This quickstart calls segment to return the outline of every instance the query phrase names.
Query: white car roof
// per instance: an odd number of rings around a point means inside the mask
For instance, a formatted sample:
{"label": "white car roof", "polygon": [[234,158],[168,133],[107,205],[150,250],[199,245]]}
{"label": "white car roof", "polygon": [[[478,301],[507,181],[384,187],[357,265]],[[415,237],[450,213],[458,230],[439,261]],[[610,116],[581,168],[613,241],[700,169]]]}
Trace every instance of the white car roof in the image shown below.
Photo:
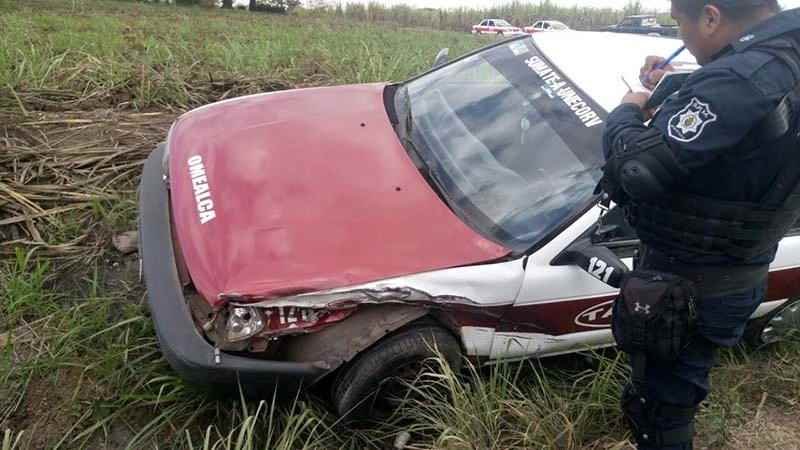
{"label": "white car roof", "polygon": [[[628,90],[622,79],[623,74],[628,82],[638,80],[639,70],[648,55],[660,55],[667,57],[683,44],[680,40],[642,35],[600,32],[564,31],[557,33],[538,33],[531,37],[543,53],[567,77],[590,96],[603,108],[609,112],[619,105],[621,99]],[[696,60],[687,50],[674,60],[681,63],[696,64]]]}

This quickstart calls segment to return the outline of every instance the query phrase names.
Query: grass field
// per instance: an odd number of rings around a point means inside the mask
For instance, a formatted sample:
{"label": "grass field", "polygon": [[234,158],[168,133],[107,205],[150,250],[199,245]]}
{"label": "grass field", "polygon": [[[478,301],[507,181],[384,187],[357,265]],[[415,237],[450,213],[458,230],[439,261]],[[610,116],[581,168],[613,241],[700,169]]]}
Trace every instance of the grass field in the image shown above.
{"label": "grass field", "polygon": [[[142,160],[163,137],[173,119],[187,108],[241,94],[296,87],[403,79],[428,67],[439,48],[448,46],[457,55],[489,42],[461,34],[323,20],[101,1],[0,0],[0,449],[82,448],[97,449],[191,448],[200,449],[391,448],[398,437],[410,439],[405,448],[480,449],[563,448],[628,449],[617,406],[619,387],[627,370],[622,358],[613,352],[468,370],[466,374],[424,378],[414,385],[427,400],[410,400],[391,421],[354,428],[338,422],[327,410],[317,391],[283,402],[225,397],[186,385],[171,372],[158,351],[139,280],[136,255],[123,255],[112,247],[112,236],[136,228],[135,190]],[[795,418],[800,411],[800,344],[786,344],[763,350],[738,349],[723,353],[710,402],[699,414],[698,448],[800,448]]]}

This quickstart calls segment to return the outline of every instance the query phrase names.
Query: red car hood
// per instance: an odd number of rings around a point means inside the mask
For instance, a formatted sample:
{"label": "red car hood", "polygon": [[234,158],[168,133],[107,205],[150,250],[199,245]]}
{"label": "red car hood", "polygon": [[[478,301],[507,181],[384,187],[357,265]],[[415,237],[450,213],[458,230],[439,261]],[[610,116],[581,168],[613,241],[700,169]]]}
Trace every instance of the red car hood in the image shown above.
{"label": "red car hood", "polygon": [[195,286],[210,303],[220,307],[226,295],[265,298],[349,286],[387,278],[493,260],[508,254],[508,250],[478,235],[451,212],[424,180],[399,142],[386,113],[383,100],[384,85],[364,85],[289,91],[241,98],[207,106],[183,115],[175,124],[169,138],[169,169],[174,221],[180,248]]}

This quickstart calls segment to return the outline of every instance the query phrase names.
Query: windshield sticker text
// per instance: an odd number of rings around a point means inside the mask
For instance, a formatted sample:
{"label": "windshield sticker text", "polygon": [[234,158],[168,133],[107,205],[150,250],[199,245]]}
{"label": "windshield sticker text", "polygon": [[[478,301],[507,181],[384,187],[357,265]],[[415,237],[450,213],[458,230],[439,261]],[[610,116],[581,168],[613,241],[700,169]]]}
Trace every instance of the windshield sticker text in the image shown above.
{"label": "windshield sticker text", "polygon": [[602,124],[603,120],[599,118],[598,114],[592,109],[568,83],[545,62],[539,56],[534,56],[524,61],[526,64],[544,83],[542,90],[551,98],[559,97],[584,125],[585,127],[590,128]]}
{"label": "windshield sticker text", "polygon": [[188,159],[188,163],[192,186],[198,214],[201,224],[205,224],[216,218],[216,214],[214,210],[214,206],[204,164],[200,155],[194,155]]}

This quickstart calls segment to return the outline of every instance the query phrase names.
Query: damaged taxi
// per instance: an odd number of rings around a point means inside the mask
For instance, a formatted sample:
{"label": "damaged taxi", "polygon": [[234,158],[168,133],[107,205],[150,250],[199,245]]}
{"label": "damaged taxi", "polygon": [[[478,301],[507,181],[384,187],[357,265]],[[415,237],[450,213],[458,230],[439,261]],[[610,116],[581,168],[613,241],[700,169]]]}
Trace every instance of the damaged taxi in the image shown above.
{"label": "damaged taxi", "polygon": [[[629,267],[639,242],[619,210],[606,207],[594,191],[603,161],[600,146],[605,118],[627,89],[620,77],[623,68],[636,69],[647,54],[670,54],[675,41],[650,37],[568,31],[563,33],[539,33],[501,42],[447,63],[441,55],[433,69],[406,82],[294,90],[235,98],[196,109],[177,118],[166,140],[146,161],[140,188],[140,250],[152,317],[163,354],[174,369],[188,381],[218,386],[255,386],[286,392],[323,382],[330,386],[332,404],[338,413],[366,414],[381,401],[390,379],[413,372],[436,351],[457,369],[466,357],[481,365],[503,360],[550,356],[613,345],[610,322],[615,280]],[[800,286],[800,228],[783,239],[771,269],[768,297],[753,317],[751,338],[769,344],[797,326]]]}

